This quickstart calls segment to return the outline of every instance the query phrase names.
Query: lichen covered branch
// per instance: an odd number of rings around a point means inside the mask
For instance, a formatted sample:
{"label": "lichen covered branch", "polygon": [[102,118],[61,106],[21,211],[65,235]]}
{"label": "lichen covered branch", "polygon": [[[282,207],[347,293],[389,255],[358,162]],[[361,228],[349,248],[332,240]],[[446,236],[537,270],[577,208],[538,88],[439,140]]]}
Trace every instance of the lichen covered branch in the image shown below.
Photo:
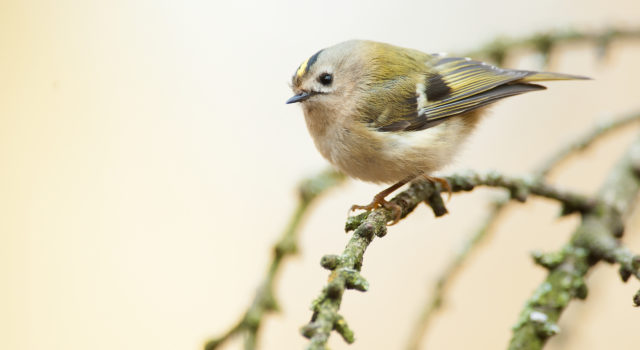
{"label": "lichen covered branch", "polygon": [[289,223],[278,241],[273,248],[273,254],[265,279],[257,291],[251,304],[239,321],[222,335],[206,343],[205,350],[211,350],[216,349],[238,333],[246,332],[245,343],[245,349],[255,349],[259,330],[265,314],[278,310],[277,303],[274,294],[274,284],[283,260],[288,256],[297,253],[299,227],[308,208],[317,197],[331,188],[343,182],[345,178],[342,174],[329,170],[318,174],[302,182],[298,187],[298,203]]}
{"label": "lichen covered branch", "polygon": [[[300,330],[304,336],[311,340],[307,349],[324,349],[332,330],[338,331],[349,344],[354,340],[353,332],[346,326],[346,322],[338,312],[345,289],[368,290],[368,284],[359,272],[362,266],[364,253],[374,237],[383,237],[387,232],[387,223],[395,218],[395,213],[383,208],[348,218],[345,228],[348,232],[354,229],[354,233],[341,255],[329,255],[322,258],[321,265],[331,271],[326,285],[319,296],[312,304],[313,315],[310,322]],[[532,179],[509,177],[495,172],[484,174],[466,172],[445,177],[451,187],[452,192],[470,191],[476,186],[489,186],[507,189],[513,199],[524,201],[531,194],[553,199],[562,203],[566,213],[577,211],[586,212],[601,205],[599,201],[553,187],[538,180]],[[424,180],[417,180],[390,201],[401,208],[403,218],[413,211],[418,204],[424,202],[430,205],[436,215],[447,213],[440,194],[442,189],[440,184]]]}
{"label": "lichen covered branch", "polygon": [[[453,193],[471,191],[478,186],[503,188],[508,191],[510,198],[523,203],[530,194],[558,201],[563,205],[563,214],[569,214],[575,212],[585,212],[590,210],[600,202],[596,199],[591,198],[552,186],[539,179],[531,177],[512,177],[495,172],[481,173],[469,171],[461,173],[443,177],[449,184]],[[442,187],[427,180],[420,179],[412,182],[408,189],[398,194],[392,201],[402,209],[401,219],[409,214],[419,203],[424,202],[432,208],[437,217],[447,212],[441,196]],[[358,227],[368,217],[369,211],[359,215],[350,217],[346,224],[346,230],[351,231]],[[381,212],[389,219],[393,219],[394,213],[384,208],[380,208],[373,212]]]}
{"label": "lichen covered branch", "polygon": [[386,232],[386,223],[389,219],[387,211],[373,211],[355,231],[343,252],[340,256],[330,255],[322,257],[321,265],[331,271],[327,284],[322,291],[320,295],[312,304],[313,315],[311,321],[300,330],[304,336],[311,339],[307,349],[324,349],[332,330],[336,330],[348,344],[355,340],[354,335],[347,325],[345,320],[338,312],[345,289],[354,289],[365,292],[368,288],[368,283],[359,273],[361,268],[364,254],[366,249],[375,236],[384,236]]}
{"label": "lichen covered branch", "polygon": [[572,235],[570,240],[560,252],[548,254],[534,253],[534,260],[549,270],[547,278],[536,290],[526,305],[513,329],[513,335],[509,346],[509,350],[530,349],[541,349],[547,340],[559,331],[556,322],[572,298],[584,299],[587,295],[587,289],[584,278],[590,268],[600,260],[621,264],[621,275],[624,281],[632,274],[638,276],[638,257],[631,254],[626,248],[622,247],[619,240],[623,231],[623,217],[632,210],[636,196],[640,188],[640,180],[638,169],[640,169],[640,138],[630,149],[625,156],[612,171],[600,192],[600,196],[608,205],[600,206],[584,214],[580,225]]}

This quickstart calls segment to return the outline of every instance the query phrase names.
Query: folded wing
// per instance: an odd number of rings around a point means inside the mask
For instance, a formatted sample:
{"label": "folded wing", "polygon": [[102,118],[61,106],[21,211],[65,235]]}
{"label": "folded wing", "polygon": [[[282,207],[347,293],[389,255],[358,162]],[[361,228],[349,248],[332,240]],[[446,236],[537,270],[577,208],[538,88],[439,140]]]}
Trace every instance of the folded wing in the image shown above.
{"label": "folded wing", "polygon": [[425,79],[424,101],[415,114],[406,119],[394,118],[393,123],[378,127],[379,131],[405,131],[422,130],[436,125],[448,118],[469,112],[497,101],[503,98],[533,91],[546,89],[545,87],[531,82],[558,80],[589,79],[579,76],[556,73],[507,69],[503,69],[484,63],[466,58],[450,57],[444,57],[436,55],[430,63],[432,72]]}

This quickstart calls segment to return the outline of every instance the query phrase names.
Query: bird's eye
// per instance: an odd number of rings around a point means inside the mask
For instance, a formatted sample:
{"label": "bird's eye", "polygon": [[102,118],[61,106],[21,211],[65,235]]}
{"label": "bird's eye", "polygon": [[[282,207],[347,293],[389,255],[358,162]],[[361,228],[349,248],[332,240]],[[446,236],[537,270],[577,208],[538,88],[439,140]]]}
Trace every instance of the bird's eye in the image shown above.
{"label": "bird's eye", "polygon": [[333,79],[333,78],[332,74],[327,73],[323,73],[318,77],[318,81],[323,85],[327,86],[331,84]]}

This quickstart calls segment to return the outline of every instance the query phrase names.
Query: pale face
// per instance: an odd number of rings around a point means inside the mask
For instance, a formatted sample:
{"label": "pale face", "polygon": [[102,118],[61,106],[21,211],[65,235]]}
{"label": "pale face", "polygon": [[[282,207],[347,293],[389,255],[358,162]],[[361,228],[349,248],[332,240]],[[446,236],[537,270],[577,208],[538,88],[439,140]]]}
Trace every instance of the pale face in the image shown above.
{"label": "pale face", "polygon": [[355,58],[351,54],[353,46],[357,43],[352,41],[339,44],[320,51],[301,64],[292,79],[291,87],[295,95],[286,102],[291,103],[300,102],[304,104],[311,103],[335,102],[335,99],[340,96],[344,96],[356,83],[353,78],[356,76],[353,71]]}

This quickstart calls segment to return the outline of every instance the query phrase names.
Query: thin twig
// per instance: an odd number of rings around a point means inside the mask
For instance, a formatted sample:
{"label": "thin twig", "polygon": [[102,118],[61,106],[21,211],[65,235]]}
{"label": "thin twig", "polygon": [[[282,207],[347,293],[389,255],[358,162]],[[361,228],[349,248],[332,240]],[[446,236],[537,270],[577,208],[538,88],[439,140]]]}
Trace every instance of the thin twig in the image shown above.
{"label": "thin twig", "polygon": [[524,49],[534,50],[538,54],[542,55],[546,63],[553,49],[560,45],[580,43],[585,43],[594,45],[600,58],[605,56],[611,43],[615,40],[634,39],[640,39],[640,28],[632,29],[610,28],[593,32],[589,32],[573,30],[560,30],[541,32],[522,38],[498,38],[476,50],[467,53],[466,56],[487,59],[492,61],[499,65],[503,64],[505,59],[509,53]]}
{"label": "thin twig", "polygon": [[316,198],[329,189],[343,182],[345,178],[342,174],[329,170],[318,174],[302,182],[298,188],[299,200],[296,208],[283,234],[273,248],[273,255],[265,278],[262,284],[258,289],[251,304],[242,317],[236,324],[220,336],[206,343],[205,350],[211,350],[216,349],[232,337],[242,332],[246,332],[245,343],[245,349],[255,349],[259,331],[265,314],[279,309],[274,294],[274,282],[285,258],[297,252],[299,227],[309,207]]}
{"label": "thin twig", "polygon": [[561,251],[547,255],[534,256],[535,260],[549,270],[547,278],[536,290],[533,295],[527,302],[513,330],[513,334],[509,346],[509,350],[534,350],[541,349],[549,338],[559,331],[557,320],[573,298],[585,299],[587,295],[587,289],[584,278],[591,267],[601,260],[622,263],[621,276],[624,281],[632,274],[638,276],[640,257],[632,255],[619,241],[623,231],[623,215],[628,215],[633,209],[637,195],[640,190],[640,137],[614,168],[600,191],[600,197],[611,203],[612,210],[594,210],[583,214],[581,224]]}
{"label": "thin twig", "polygon": [[585,134],[569,144],[549,158],[537,168],[536,175],[540,177],[545,177],[564,160],[568,158],[570,155],[584,150],[596,140],[612,131],[617,130],[630,124],[635,122],[640,121],[640,112],[635,112],[623,117],[612,120],[604,121]]}

